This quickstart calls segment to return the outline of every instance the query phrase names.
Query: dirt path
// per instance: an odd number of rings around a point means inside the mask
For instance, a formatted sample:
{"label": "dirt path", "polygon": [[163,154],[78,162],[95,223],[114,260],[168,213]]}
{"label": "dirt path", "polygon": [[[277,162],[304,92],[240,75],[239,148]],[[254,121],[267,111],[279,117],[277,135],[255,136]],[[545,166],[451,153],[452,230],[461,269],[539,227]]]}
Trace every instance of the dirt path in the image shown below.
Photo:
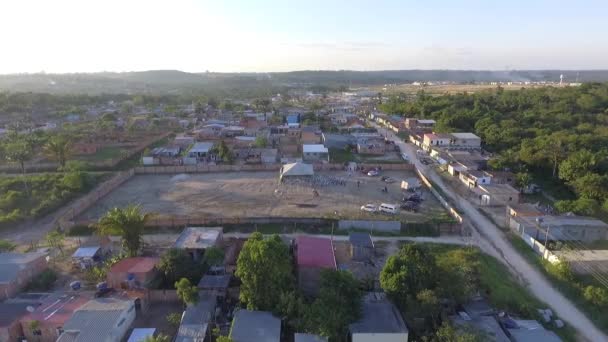
{"label": "dirt path", "polygon": [[416,146],[404,143],[393,134],[382,130],[388,137],[394,140],[404,153],[407,153],[410,159],[423,174],[428,177],[450,197],[454,202],[459,204],[459,208],[473,226],[473,238],[482,250],[496,257],[508,266],[510,270],[537,298],[551,306],[558,316],[576,329],[580,335],[590,341],[608,341],[608,336],[601,331],[569,300],[558,291],[552,285],[535,267],[531,265],[514,249],[501,230],[486,218],[472,205],[453,191],[443,181],[432,168],[422,165],[416,158]]}

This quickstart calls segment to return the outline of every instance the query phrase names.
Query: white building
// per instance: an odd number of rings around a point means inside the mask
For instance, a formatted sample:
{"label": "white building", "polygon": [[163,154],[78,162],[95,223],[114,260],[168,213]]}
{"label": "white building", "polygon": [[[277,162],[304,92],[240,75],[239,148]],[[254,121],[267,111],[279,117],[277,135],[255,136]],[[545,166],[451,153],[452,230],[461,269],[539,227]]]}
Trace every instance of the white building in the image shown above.
{"label": "white building", "polygon": [[303,153],[302,157],[303,161],[311,162],[314,161],[325,161],[329,162],[329,151],[324,145],[320,144],[304,144],[302,149]]}

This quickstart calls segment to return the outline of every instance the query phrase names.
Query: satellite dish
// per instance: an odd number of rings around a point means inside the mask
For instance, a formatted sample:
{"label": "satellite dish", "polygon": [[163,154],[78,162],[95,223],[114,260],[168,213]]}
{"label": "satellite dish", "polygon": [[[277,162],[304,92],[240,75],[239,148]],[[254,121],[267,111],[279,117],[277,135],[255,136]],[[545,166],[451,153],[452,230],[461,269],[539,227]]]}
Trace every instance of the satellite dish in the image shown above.
{"label": "satellite dish", "polygon": [[36,309],[32,306],[27,306],[26,309],[28,312],[33,313],[35,310]]}

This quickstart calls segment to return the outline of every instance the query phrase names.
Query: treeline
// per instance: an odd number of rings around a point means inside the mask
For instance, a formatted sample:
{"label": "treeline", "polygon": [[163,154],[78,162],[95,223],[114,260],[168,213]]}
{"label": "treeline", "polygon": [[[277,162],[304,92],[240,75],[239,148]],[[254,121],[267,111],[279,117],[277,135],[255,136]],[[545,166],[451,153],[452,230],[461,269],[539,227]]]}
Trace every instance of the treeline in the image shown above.
{"label": "treeline", "polygon": [[408,101],[404,95],[393,96],[381,106],[382,111],[412,117],[434,118],[437,122],[437,132],[474,132],[483,139],[485,149],[499,154],[490,164],[494,169],[510,169],[523,174],[530,172],[538,177],[550,178],[570,189],[575,195],[574,199],[555,203],[559,211],[573,211],[580,214],[593,215],[608,211],[608,164],[605,159],[608,154],[608,83],[588,83],[577,87],[551,87],[505,91],[499,87],[495,90],[469,94],[448,95],[432,97],[421,91],[414,101]]}

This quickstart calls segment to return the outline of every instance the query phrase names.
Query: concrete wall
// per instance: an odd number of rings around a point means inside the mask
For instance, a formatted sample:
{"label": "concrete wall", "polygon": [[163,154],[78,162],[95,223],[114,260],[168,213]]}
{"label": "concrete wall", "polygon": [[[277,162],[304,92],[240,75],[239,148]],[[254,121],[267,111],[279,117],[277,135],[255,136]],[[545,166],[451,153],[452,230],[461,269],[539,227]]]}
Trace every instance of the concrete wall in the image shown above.
{"label": "concrete wall", "polygon": [[385,232],[390,232],[399,233],[401,230],[401,221],[392,221],[370,220],[340,220],[338,223],[338,228],[342,230],[355,229],[360,229]]}

